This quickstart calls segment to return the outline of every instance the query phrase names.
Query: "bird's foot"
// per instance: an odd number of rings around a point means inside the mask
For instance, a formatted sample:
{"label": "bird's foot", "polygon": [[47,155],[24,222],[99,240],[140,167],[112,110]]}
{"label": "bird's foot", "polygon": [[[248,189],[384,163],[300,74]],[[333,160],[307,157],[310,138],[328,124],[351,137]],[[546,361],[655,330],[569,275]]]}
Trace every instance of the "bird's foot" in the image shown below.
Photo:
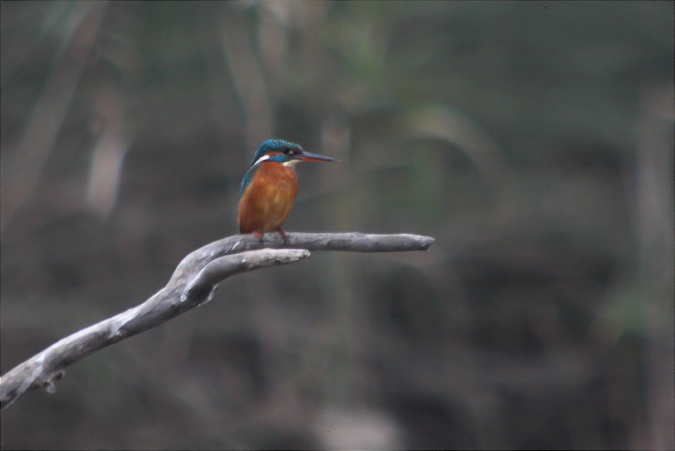
{"label": "bird's foot", "polygon": [[262,243],[263,241],[263,233],[257,231],[253,231],[252,234],[257,237],[260,242]]}
{"label": "bird's foot", "polygon": [[283,238],[284,240],[284,244],[286,244],[288,239],[287,235],[285,231],[279,227],[277,230]]}

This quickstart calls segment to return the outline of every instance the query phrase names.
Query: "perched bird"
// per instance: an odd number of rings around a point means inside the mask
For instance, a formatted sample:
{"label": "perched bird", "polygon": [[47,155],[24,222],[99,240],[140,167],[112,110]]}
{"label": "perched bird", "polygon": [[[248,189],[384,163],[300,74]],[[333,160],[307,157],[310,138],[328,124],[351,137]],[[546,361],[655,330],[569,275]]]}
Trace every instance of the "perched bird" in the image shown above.
{"label": "perched bird", "polygon": [[294,166],[302,161],[319,162],[338,161],[332,158],[303,151],[300,145],[281,140],[271,139],[262,143],[255,153],[251,167],[244,177],[241,185],[238,215],[239,228],[241,233],[252,233],[262,241],[264,232],[277,231],[286,239],[286,234],[281,228],[290,214],[298,189],[298,180]]}

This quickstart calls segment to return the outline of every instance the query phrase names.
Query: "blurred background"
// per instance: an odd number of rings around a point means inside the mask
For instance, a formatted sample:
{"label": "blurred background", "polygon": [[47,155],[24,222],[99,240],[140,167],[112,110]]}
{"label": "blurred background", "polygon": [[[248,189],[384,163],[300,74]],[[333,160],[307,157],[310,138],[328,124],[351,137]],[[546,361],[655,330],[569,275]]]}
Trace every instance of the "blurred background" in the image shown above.
{"label": "blurred background", "polygon": [[616,448],[673,449],[673,433],[673,2],[262,2],[1,2],[1,142],[2,374],[66,335],[142,302],[162,287],[184,255],[211,241],[237,233],[236,212],[239,184],[260,142],[274,136],[339,159],[340,164],[299,166],[300,193],[285,230],[315,232],[419,233],[437,238],[428,252],[390,254],[314,253],[306,263],[246,273],[224,281],[213,302],[157,328],[103,350],[70,367],[54,394],[32,391],[2,413],[2,448],[545,448]]}

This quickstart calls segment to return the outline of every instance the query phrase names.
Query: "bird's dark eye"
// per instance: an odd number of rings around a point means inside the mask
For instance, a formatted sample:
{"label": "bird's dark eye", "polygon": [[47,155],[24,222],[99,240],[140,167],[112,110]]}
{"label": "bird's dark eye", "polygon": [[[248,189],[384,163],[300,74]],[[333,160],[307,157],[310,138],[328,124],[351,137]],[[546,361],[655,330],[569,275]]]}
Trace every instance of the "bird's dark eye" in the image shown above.
{"label": "bird's dark eye", "polygon": [[285,147],[283,150],[283,153],[287,155],[295,155],[299,152],[296,150],[298,149]]}

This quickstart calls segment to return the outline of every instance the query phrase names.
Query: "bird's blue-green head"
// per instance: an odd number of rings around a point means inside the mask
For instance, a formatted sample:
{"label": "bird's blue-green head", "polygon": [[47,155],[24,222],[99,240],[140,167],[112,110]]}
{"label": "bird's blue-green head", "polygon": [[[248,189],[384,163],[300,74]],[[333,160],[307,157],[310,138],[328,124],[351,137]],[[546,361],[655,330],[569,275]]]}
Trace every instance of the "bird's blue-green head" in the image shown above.
{"label": "bird's blue-green head", "polygon": [[294,155],[298,155],[303,153],[303,149],[300,145],[287,141],[276,139],[270,139],[263,142],[258,148],[255,153],[252,164],[253,165],[259,162],[272,158],[277,158],[273,161],[283,162],[290,161]]}

